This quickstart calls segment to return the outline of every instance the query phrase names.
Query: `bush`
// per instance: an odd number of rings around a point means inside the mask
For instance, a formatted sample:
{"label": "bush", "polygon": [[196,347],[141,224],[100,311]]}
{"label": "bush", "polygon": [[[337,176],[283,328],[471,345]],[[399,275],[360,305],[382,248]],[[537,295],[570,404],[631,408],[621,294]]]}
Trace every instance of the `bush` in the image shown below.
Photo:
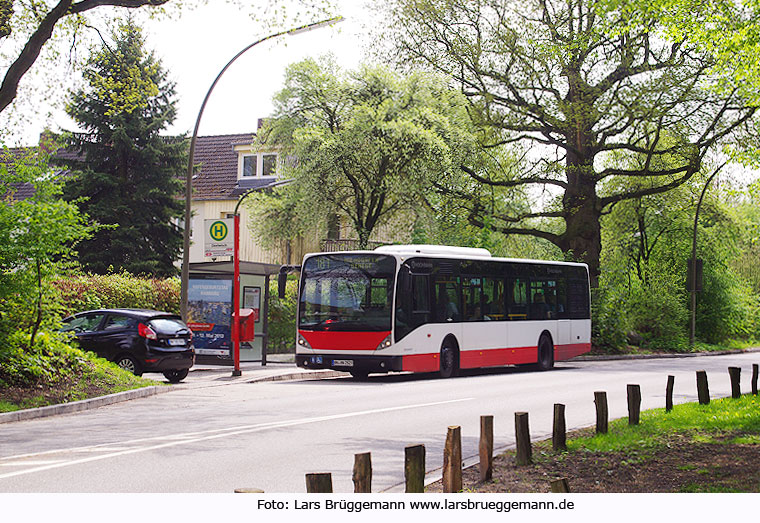
{"label": "bush", "polygon": [[735,275],[732,270],[718,262],[713,262],[705,265],[704,284],[703,291],[697,294],[697,337],[709,343],[718,343],[730,338],[746,339],[757,337],[758,311],[758,298],[753,292],[751,286]]}
{"label": "bush", "polygon": [[596,348],[608,352],[615,352],[626,344],[626,313],[625,298],[618,286],[601,286],[597,289],[593,289],[592,302],[592,345]]}
{"label": "bush", "polygon": [[116,274],[100,275],[82,274],[54,281],[54,285],[58,293],[58,302],[62,317],[76,312],[101,308],[140,308],[179,313],[180,307],[180,282],[179,278],[162,279],[137,277],[125,272]]}
{"label": "bush", "polygon": [[86,359],[82,351],[70,345],[68,336],[53,331],[41,331],[35,338],[34,347],[29,347],[30,333],[23,331],[17,331],[9,335],[0,345],[0,387],[8,387],[12,386],[25,387],[41,382],[48,384],[55,384],[85,365]]}
{"label": "bush", "polygon": [[289,275],[287,283],[285,296],[282,300],[278,298],[277,280],[273,279],[270,283],[268,319],[268,328],[269,334],[268,353],[286,353],[295,351],[296,316],[297,300],[297,289],[298,283],[296,275]]}
{"label": "bush", "polygon": [[638,283],[632,286],[627,302],[629,327],[642,337],[641,347],[654,350],[677,351],[688,351],[688,340],[687,329],[689,314],[686,302],[683,281],[679,275],[664,273],[652,274],[649,284]]}

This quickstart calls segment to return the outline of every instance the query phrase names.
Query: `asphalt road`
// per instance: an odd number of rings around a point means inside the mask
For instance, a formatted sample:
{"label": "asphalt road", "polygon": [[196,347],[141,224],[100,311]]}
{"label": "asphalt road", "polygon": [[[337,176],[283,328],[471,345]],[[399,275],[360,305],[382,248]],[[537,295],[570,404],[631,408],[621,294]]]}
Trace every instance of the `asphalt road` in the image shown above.
{"label": "asphalt road", "polygon": [[554,371],[540,373],[509,369],[480,371],[444,381],[428,375],[374,376],[364,383],[345,378],[188,388],[75,414],[0,425],[0,492],[112,492],[230,492],[239,487],[258,488],[270,493],[305,492],[304,474],[312,472],[332,472],[335,492],[352,492],[351,474],[354,453],[371,451],[373,464],[373,491],[400,491],[403,483],[404,446],[425,443],[428,471],[433,476],[440,467],[447,426],[462,425],[463,456],[473,459],[478,455],[479,415],[495,415],[496,448],[514,445],[514,411],[528,411],[533,439],[550,437],[554,403],[565,403],[568,429],[593,425],[595,418],[593,391],[607,390],[611,418],[627,416],[626,383],[641,384],[643,409],[663,406],[667,374],[675,375],[675,402],[696,401],[695,370],[707,370],[712,398],[731,394],[727,366],[742,367],[742,392],[749,392],[752,363],[760,362],[760,352],[734,355],[660,359],[559,363]]}

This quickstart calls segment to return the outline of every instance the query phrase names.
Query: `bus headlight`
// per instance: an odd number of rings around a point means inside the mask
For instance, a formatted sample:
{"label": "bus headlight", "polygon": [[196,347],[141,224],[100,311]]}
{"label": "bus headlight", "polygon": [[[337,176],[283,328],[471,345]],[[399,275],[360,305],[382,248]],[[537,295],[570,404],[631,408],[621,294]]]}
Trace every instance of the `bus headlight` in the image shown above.
{"label": "bus headlight", "polygon": [[392,345],[391,335],[389,335],[377,346],[376,350],[386,349]]}
{"label": "bus headlight", "polygon": [[297,344],[302,348],[308,349],[312,349],[310,345],[306,339],[300,334],[298,334],[297,339]]}

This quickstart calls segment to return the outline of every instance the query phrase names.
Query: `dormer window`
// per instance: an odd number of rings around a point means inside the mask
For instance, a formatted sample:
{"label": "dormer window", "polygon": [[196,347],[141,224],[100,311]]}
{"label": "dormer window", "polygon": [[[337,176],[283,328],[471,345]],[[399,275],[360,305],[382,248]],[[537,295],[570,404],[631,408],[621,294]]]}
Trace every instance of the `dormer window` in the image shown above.
{"label": "dormer window", "polygon": [[270,177],[276,175],[277,157],[277,153],[264,153],[254,154],[247,153],[239,155],[239,169],[238,178],[261,177]]}

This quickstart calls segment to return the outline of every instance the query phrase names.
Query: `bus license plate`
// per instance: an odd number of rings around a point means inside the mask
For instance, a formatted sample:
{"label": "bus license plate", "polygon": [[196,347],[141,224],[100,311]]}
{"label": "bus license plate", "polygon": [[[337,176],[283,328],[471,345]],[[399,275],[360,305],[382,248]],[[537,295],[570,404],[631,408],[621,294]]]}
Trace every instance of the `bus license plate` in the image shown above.
{"label": "bus license plate", "polygon": [[338,367],[353,367],[354,362],[352,361],[354,360],[333,360],[332,365]]}

